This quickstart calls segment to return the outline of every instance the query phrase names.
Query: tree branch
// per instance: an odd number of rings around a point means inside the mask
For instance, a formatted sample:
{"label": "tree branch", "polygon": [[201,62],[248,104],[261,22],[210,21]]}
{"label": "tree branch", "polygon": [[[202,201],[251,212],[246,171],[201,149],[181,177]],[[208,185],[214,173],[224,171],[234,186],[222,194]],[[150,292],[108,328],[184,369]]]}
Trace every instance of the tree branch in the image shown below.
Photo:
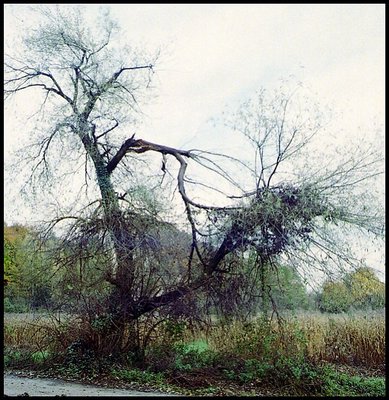
{"label": "tree branch", "polygon": [[191,157],[190,152],[188,151],[181,150],[170,147],[157,144],[153,143],[140,139],[134,140],[135,133],[133,136],[125,141],[115,155],[110,161],[107,166],[108,173],[112,173],[113,171],[128,151],[132,151],[138,153],[142,153],[148,151],[154,151],[159,152],[163,154],[170,154],[174,156],[178,155],[182,155],[187,157]]}
{"label": "tree branch", "polygon": [[124,67],[119,70],[113,74],[113,75],[109,81],[107,81],[106,85],[110,85],[115,82],[120,75],[125,71],[132,70],[144,69],[148,69],[152,70],[153,67],[152,64],[148,64],[150,65],[142,66],[128,67]]}

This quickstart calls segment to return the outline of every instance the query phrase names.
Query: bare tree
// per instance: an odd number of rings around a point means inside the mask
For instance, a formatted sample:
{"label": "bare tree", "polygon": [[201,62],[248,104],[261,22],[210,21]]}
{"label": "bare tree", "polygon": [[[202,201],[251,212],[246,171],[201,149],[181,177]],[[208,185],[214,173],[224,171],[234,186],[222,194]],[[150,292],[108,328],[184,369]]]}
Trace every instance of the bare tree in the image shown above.
{"label": "bare tree", "polygon": [[[30,182],[39,177],[47,181],[54,165],[70,161],[70,171],[82,166],[85,171],[85,185],[97,185],[100,196],[78,211],[58,216],[49,223],[48,231],[67,221],[67,230],[55,259],[58,265],[71,265],[94,258],[94,266],[108,286],[109,298],[108,307],[101,312],[109,315],[106,338],[109,351],[119,352],[124,348],[137,347],[128,334],[142,316],[191,297],[195,291],[210,290],[223,277],[234,277],[247,250],[254,249],[257,255],[254,275],[281,256],[318,265],[322,253],[333,259],[350,262],[328,228],[332,223],[349,224],[381,234],[382,220],[344,198],[346,191],[365,184],[366,180],[380,173],[381,159],[375,152],[362,154],[335,167],[318,168],[300,176],[292,175],[293,163],[322,127],[314,114],[300,113],[294,101],[298,96],[294,93],[281,93],[269,100],[262,91],[256,100],[245,104],[229,124],[242,133],[254,147],[255,161],[251,164],[237,157],[193,149],[183,150],[139,138],[127,131],[141,111],[141,105],[150,89],[158,54],[151,56],[139,51],[120,52],[114,45],[115,24],[107,17],[97,33],[89,31],[80,12],[63,16],[59,10],[54,13],[45,10],[43,24],[27,35],[24,41],[25,47],[20,57],[6,55],[5,64],[5,97],[30,92],[41,93],[41,115],[50,119],[29,149],[32,165]],[[133,177],[140,176],[153,155],[159,156],[153,179],[154,199],[160,206],[154,208],[136,196]],[[167,220],[165,211],[173,206],[160,200],[168,187],[178,192],[186,218],[188,235]],[[220,180],[220,185],[188,177],[188,168],[204,168]],[[213,194],[204,198],[222,199],[211,204],[205,200],[199,200],[203,191]],[[124,180],[131,183],[120,193]],[[227,195],[226,188],[234,190]],[[251,179],[253,186],[246,188]]]}

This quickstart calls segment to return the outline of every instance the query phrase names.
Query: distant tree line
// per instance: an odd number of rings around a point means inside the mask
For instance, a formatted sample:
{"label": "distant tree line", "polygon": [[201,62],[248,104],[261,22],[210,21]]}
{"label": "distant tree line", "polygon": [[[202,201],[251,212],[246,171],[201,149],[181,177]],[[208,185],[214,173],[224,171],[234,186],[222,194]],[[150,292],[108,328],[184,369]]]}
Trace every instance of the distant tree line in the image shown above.
{"label": "distant tree line", "polygon": [[[289,310],[319,310],[323,312],[336,313],[358,310],[373,310],[385,307],[385,284],[379,280],[372,269],[368,267],[362,267],[344,274],[337,279],[326,279],[317,292],[308,292],[299,273],[288,265],[268,265],[262,269],[262,273],[254,276],[255,251],[240,260],[240,267],[233,281],[224,282],[220,280],[208,290],[210,295],[206,298],[199,296],[195,300],[203,305],[202,310],[225,317],[239,317],[244,318],[255,313],[268,313]],[[4,302],[5,312],[24,312],[33,309],[59,309],[70,310],[84,298],[98,293],[102,296],[107,290],[103,275],[96,272],[101,261],[97,252],[95,260],[84,264],[81,252],[78,265],[69,264],[68,268],[55,270],[50,257],[50,251],[55,250],[58,240],[54,236],[46,242],[46,248],[38,250],[37,246],[43,246],[34,229],[21,225],[8,225],[4,222]],[[165,226],[163,247],[166,249],[169,236],[173,233]],[[167,251],[164,256],[166,265],[172,266],[172,260]],[[181,304],[180,313],[184,312],[185,304]],[[180,244],[176,243],[175,252],[179,251]],[[194,312],[192,303],[190,313]],[[151,235],[148,240],[154,240]],[[186,236],[181,232],[180,237]]]}

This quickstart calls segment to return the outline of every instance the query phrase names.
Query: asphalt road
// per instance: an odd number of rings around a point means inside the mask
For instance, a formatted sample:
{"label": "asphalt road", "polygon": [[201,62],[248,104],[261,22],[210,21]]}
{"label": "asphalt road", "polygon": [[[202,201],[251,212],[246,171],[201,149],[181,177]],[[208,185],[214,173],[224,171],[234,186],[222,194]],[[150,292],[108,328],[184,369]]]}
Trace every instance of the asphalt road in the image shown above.
{"label": "asphalt road", "polygon": [[7,372],[8,373],[4,373],[4,395],[11,396],[28,396],[95,396],[125,396],[129,397],[160,396],[173,396],[175,395],[153,392],[143,392],[131,390],[105,388],[92,385],[82,384],[69,382],[58,379],[35,378],[23,377]]}

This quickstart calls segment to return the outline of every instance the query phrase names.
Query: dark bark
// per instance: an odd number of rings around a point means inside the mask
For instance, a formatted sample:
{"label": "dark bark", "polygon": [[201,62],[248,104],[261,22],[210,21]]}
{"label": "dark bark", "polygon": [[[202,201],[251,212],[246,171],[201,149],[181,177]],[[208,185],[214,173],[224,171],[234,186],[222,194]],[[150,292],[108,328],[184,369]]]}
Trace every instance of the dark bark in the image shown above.
{"label": "dark bark", "polygon": [[153,143],[140,139],[134,139],[134,135],[125,141],[115,155],[110,161],[107,165],[106,170],[107,168],[108,173],[112,173],[112,172],[120,162],[125,155],[130,150],[137,153],[142,153],[148,151],[155,151],[165,155],[170,154],[175,156],[178,155],[182,155],[190,158],[190,152],[176,149],[170,147],[157,144]]}

